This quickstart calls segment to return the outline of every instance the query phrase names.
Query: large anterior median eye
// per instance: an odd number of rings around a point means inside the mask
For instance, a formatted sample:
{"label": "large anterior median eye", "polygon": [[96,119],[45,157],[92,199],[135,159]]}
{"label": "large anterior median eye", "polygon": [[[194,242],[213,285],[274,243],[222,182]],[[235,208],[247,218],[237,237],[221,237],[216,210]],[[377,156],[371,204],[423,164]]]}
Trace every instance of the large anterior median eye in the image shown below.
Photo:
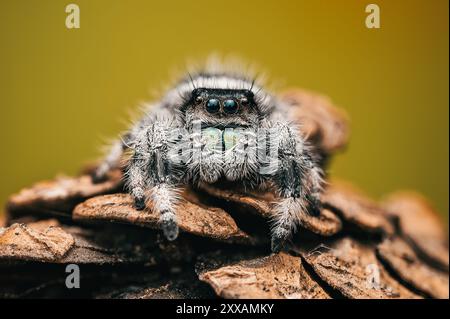
{"label": "large anterior median eye", "polygon": [[206,104],[206,108],[209,113],[214,113],[218,111],[220,107],[220,103],[219,100],[215,99],[209,99]]}
{"label": "large anterior median eye", "polygon": [[229,114],[236,113],[238,108],[238,105],[236,101],[231,99],[228,99],[223,102],[223,106],[224,112]]}

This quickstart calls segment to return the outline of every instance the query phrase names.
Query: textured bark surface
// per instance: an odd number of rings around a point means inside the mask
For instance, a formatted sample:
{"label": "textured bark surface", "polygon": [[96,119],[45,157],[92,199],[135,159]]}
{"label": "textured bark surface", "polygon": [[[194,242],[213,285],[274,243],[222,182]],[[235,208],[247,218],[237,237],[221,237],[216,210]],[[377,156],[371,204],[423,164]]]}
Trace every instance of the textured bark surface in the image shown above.
{"label": "textured bark surface", "polygon": [[[200,185],[198,189],[186,189],[177,211],[180,233],[176,241],[167,242],[158,227],[159,216],[150,210],[138,211],[132,207],[132,198],[124,191],[121,170],[112,171],[107,180],[99,184],[92,184],[89,174],[94,169],[90,166],[78,177],[64,177],[38,183],[10,197],[5,215],[0,216],[0,297],[15,298],[65,297],[142,299],[149,298],[364,298],[449,298],[449,281],[448,236],[436,213],[424,198],[414,193],[395,193],[379,203],[349,184],[341,182],[329,184],[322,196],[324,207],[318,217],[300,214],[301,225],[282,253],[270,253],[270,222],[276,197],[270,189],[266,192],[245,191],[233,184]],[[327,159],[347,144],[349,133],[346,116],[325,97],[299,90],[290,90],[279,96],[291,105],[292,119],[301,122],[303,132]],[[66,264],[77,264],[81,270],[81,289],[66,289]]]}
{"label": "textured bark surface", "polygon": [[[215,198],[227,202],[231,202],[245,208],[244,212],[250,213],[259,216],[268,220],[273,217],[273,213],[272,204],[275,199],[271,193],[244,193],[223,189],[210,185],[202,184],[200,188]],[[331,210],[324,208],[321,212],[319,217],[313,217],[307,214],[302,214],[300,218],[302,226],[314,233],[324,236],[329,236],[334,235],[342,229],[342,225],[341,221]]]}
{"label": "textured bark surface", "polygon": [[404,287],[391,277],[387,271],[377,259],[374,246],[360,243],[350,238],[344,238],[332,242],[328,245],[322,244],[312,249],[305,250],[296,248],[295,251],[300,251],[301,255],[311,266],[321,279],[327,283],[345,297],[350,298],[369,298],[374,299],[409,298],[418,298],[418,296]]}
{"label": "textured bark surface", "polygon": [[448,238],[438,214],[426,200],[423,196],[412,192],[400,192],[391,195],[383,202],[383,206],[387,214],[392,217],[396,218],[400,231],[407,240],[417,249],[419,253],[430,259],[430,262],[434,262],[443,269],[448,271],[449,265]]}
{"label": "textured bark surface", "polygon": [[72,235],[66,232],[59,227],[47,223],[48,227],[31,224],[27,225],[23,224],[14,224],[4,230],[0,237],[0,256],[4,259],[14,259],[50,261],[59,261],[73,248],[75,244],[75,240]]}
{"label": "textured bark surface", "polygon": [[395,238],[391,239],[388,239],[379,245],[378,250],[381,259],[398,274],[399,278],[402,280],[408,285],[423,293],[426,296],[437,298],[449,298],[449,278],[447,273],[434,269],[419,259],[413,249],[403,240],[399,238]]}
{"label": "textured bark surface", "polygon": [[348,119],[346,114],[343,110],[336,107],[328,97],[319,94],[304,90],[296,89],[292,89],[284,92],[280,95],[281,99],[291,105],[292,114],[292,118],[302,124],[301,128],[305,136],[314,144],[326,154],[330,154],[345,147],[349,138],[349,132]]}
{"label": "textured bark surface", "polygon": [[[115,229],[105,229],[102,233],[74,226],[61,225],[56,219],[50,219],[26,224],[20,223],[15,223],[5,229],[0,235],[0,264],[12,264],[36,262],[62,264],[93,264],[98,265],[109,264],[113,265],[124,264],[138,264],[153,265],[167,258],[171,260],[177,259],[182,254],[189,259],[190,249],[186,249],[185,245],[158,245],[158,238],[143,233],[131,232],[127,235],[115,234]],[[113,240],[106,238],[109,236],[114,236]],[[144,239],[151,240],[147,244]]]}
{"label": "textured bark surface", "polygon": [[117,170],[110,173],[109,179],[102,183],[96,184],[92,183],[92,178],[88,175],[84,175],[77,177],[59,177],[53,180],[39,182],[32,186],[24,189],[15,195],[11,196],[7,204],[7,209],[11,215],[21,215],[25,213],[30,213],[46,215],[70,215],[75,205],[87,199],[97,195],[116,192],[122,188],[122,172]]}
{"label": "textured bark surface", "polygon": [[325,191],[322,197],[322,200],[325,206],[328,207],[339,214],[345,221],[364,232],[374,233],[388,235],[393,234],[394,230],[393,224],[389,222],[380,206],[376,205],[373,201],[350,185],[351,184],[341,182],[336,185],[330,185]]}
{"label": "textured bark surface", "polygon": [[[218,296],[225,298],[251,298],[274,299],[326,299],[330,298],[329,296],[318,283],[313,280],[303,267],[301,259],[284,253],[278,253],[270,256],[241,261],[235,264],[227,265],[216,268],[199,270],[199,279],[211,285]],[[208,258],[203,258],[207,261],[199,261],[198,268],[205,268],[204,263],[217,263],[213,256]],[[214,256],[224,262],[224,256]]]}
{"label": "textured bark surface", "polygon": [[[221,209],[213,207],[205,208],[185,199],[177,208],[178,225],[182,231],[196,235],[215,239],[228,242],[251,243],[251,237],[238,228],[235,222],[228,213]],[[78,205],[73,212],[73,219],[78,220],[113,221],[115,222],[126,223],[157,229],[159,217],[158,213],[147,210],[143,212],[133,208],[133,200],[131,196],[127,194],[115,194],[113,195],[105,195],[92,198]]]}

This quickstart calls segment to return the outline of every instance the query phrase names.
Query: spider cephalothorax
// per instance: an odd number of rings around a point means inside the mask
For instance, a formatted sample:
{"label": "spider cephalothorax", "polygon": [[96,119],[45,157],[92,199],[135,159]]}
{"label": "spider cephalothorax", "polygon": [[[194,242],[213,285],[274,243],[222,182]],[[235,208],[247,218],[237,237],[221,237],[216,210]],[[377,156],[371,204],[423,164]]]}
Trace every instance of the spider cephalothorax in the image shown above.
{"label": "spider cephalothorax", "polygon": [[117,166],[124,150],[130,148],[132,152],[125,177],[128,189],[134,198],[136,209],[148,208],[160,212],[160,221],[163,232],[169,240],[174,240],[178,234],[176,207],[180,199],[178,195],[183,186],[217,182],[223,180],[233,181],[246,187],[272,189],[280,198],[274,205],[274,215],[272,229],[272,251],[278,251],[295,230],[301,214],[317,214],[320,207],[321,175],[313,150],[305,141],[289,120],[289,108],[252,78],[240,73],[205,69],[201,72],[190,74],[179,82],[158,102],[152,105],[140,120],[114,145],[106,159],[95,172],[95,179],[102,179],[111,168]]}

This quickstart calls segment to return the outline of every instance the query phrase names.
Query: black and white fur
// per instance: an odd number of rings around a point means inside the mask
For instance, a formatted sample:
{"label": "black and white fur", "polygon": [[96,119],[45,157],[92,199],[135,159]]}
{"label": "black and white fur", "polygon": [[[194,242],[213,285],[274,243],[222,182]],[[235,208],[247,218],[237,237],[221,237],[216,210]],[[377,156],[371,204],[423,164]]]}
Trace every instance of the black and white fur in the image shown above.
{"label": "black and white fur", "polygon": [[[219,182],[223,180],[233,181],[246,187],[272,189],[278,194],[279,200],[275,203],[272,227],[272,251],[277,252],[296,230],[301,214],[318,215],[320,210],[320,197],[322,182],[322,173],[312,148],[289,120],[289,108],[246,73],[231,71],[216,65],[198,72],[189,74],[168,91],[160,101],[150,106],[144,116],[114,145],[105,160],[96,170],[93,180],[102,180],[110,169],[117,167],[123,152],[130,148],[132,152],[125,177],[127,187],[135,201],[135,207],[140,210],[148,208],[159,212],[161,228],[168,240],[176,239],[178,232],[176,209],[182,185]],[[211,114],[204,107],[211,95],[219,100],[232,99],[238,102],[238,111],[234,114],[224,114],[222,105],[217,113]],[[234,136],[227,133],[231,128],[241,132],[230,149],[224,146],[225,136]],[[217,136],[218,144],[210,146],[214,138],[205,138],[206,133]],[[273,157],[266,155],[275,149]]]}

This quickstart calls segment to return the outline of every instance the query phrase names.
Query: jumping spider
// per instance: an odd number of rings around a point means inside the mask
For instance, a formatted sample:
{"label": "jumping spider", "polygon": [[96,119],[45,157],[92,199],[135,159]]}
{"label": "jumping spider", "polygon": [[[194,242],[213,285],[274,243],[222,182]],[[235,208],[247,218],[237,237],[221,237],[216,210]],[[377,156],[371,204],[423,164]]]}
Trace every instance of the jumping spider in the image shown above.
{"label": "jumping spider", "polygon": [[233,181],[248,188],[275,190],[279,199],[275,204],[271,231],[272,251],[278,252],[295,231],[300,219],[300,214],[318,215],[320,210],[320,197],[322,181],[322,174],[315,151],[305,140],[290,121],[288,106],[271,94],[253,78],[239,72],[221,71],[205,69],[201,72],[187,75],[165,94],[161,100],[149,108],[145,115],[118,141],[114,144],[109,154],[93,175],[95,181],[103,179],[109,170],[117,166],[124,150],[130,149],[132,154],[127,166],[125,178],[127,188],[133,197],[136,209],[143,210],[147,206],[160,213],[160,225],[167,239],[174,240],[178,234],[176,210],[180,189],[185,185],[197,186],[201,183],[214,183],[224,181]]}

